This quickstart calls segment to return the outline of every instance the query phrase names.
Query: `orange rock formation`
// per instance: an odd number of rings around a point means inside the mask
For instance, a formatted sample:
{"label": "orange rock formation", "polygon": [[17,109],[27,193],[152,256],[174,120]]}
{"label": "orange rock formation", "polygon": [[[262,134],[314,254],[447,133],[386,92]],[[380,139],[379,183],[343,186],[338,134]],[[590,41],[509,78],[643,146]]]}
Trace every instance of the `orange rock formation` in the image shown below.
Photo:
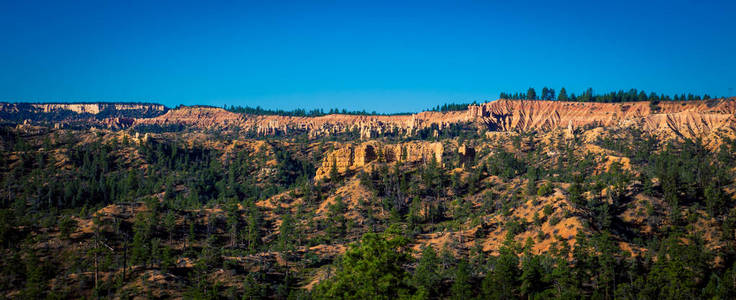
{"label": "orange rock formation", "polygon": [[577,128],[587,125],[610,126],[637,126],[646,131],[657,133],[671,133],[691,137],[725,128],[733,128],[736,109],[736,98],[726,99],[679,102],[667,101],[654,105],[649,102],[601,103],[513,100],[499,100],[476,106],[469,106],[468,117],[486,125],[490,131],[512,131],[547,130],[557,127]]}
{"label": "orange rock formation", "polygon": [[367,167],[370,163],[375,161],[388,163],[395,162],[408,162],[410,163],[435,161],[441,163],[444,150],[443,144],[436,142],[432,143],[430,142],[418,141],[395,144],[384,144],[374,141],[370,141],[355,145],[347,145],[330,152],[325,155],[321,165],[316,172],[315,180],[321,180],[329,177],[333,166],[336,166],[337,172],[341,174],[351,171],[356,171]]}
{"label": "orange rock formation", "polygon": [[537,130],[544,131],[559,127],[572,129],[588,125],[597,126],[635,126],[649,132],[672,134],[691,137],[723,129],[733,130],[736,110],[736,98],[710,100],[679,102],[660,102],[655,105],[649,102],[605,103],[592,103],[502,99],[478,105],[470,105],[467,111],[445,112],[423,112],[418,114],[389,116],[381,115],[346,115],[338,114],[315,117],[268,116],[260,115],[242,115],[211,107],[186,107],[173,110],[155,118],[137,119],[135,124],[180,124],[202,128],[237,129],[254,132],[260,135],[307,133],[309,137],[327,136],[345,132],[356,132],[365,140],[381,134],[392,133],[403,136],[412,135],[418,130],[436,125],[439,131],[452,124],[469,122],[491,131],[522,131]]}

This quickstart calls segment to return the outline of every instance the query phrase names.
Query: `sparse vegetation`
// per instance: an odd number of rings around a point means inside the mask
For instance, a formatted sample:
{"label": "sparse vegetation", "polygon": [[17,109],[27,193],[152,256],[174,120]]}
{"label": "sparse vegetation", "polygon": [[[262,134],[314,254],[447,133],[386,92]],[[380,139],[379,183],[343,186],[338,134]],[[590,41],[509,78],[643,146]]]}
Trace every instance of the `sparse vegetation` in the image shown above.
{"label": "sparse vegetation", "polygon": [[[144,141],[123,130],[103,130],[5,127],[0,130],[1,147],[0,216],[0,294],[23,298],[144,297],[225,298],[457,298],[538,298],[733,298],[736,254],[731,250],[736,226],[736,210],[733,196],[736,141],[722,133],[707,140],[656,136],[636,128],[580,128],[571,137],[556,129],[508,134],[482,135],[470,124],[416,130],[413,137],[379,136],[374,143],[342,142],[326,138],[302,139],[298,136],[250,139],[247,133],[187,130],[151,133]],[[472,157],[460,158],[459,146],[476,147]],[[349,147],[347,159],[334,154]],[[429,146],[437,148],[442,159],[436,159]],[[555,92],[542,90],[543,99]]]}

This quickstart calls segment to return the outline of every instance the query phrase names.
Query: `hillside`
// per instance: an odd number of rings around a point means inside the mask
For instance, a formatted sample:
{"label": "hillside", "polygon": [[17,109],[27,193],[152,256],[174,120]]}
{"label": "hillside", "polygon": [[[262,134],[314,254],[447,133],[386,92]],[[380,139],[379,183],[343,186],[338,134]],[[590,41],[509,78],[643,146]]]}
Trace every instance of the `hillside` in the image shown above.
{"label": "hillside", "polygon": [[[251,136],[284,136],[304,134],[310,138],[315,138],[345,134],[354,134],[363,139],[391,136],[409,137],[422,134],[438,135],[442,130],[473,127],[490,131],[547,131],[554,128],[575,128],[589,126],[602,126],[635,127],[653,134],[674,135],[693,138],[721,130],[733,131],[736,111],[736,98],[711,100],[611,103],[572,102],[531,100],[511,100],[501,99],[478,105],[469,105],[466,111],[436,112],[424,112],[407,115],[344,115],[336,114],[314,117],[303,117],[268,115],[249,115],[229,112],[221,108],[202,106],[182,107],[171,110],[161,105],[153,104],[98,103],[94,104],[34,104],[0,103],[0,119],[7,122],[36,124],[40,122],[65,124],[76,122],[88,122],[99,126],[116,128],[139,127],[161,131],[180,130],[184,128],[225,130],[250,133]],[[121,123],[110,120],[121,118],[131,121]]]}
{"label": "hillside", "polygon": [[[469,106],[467,110],[392,116],[334,114],[316,117],[235,114],[219,108],[197,106],[172,109],[151,105],[2,105],[3,120],[17,122],[0,126],[0,270],[0,295],[9,298],[307,298],[332,298],[359,293],[396,298],[409,295],[422,299],[450,298],[465,293],[465,298],[728,298],[736,292],[736,254],[734,244],[736,229],[736,180],[735,98],[678,102],[583,103],[550,101],[500,100]],[[119,126],[105,126],[107,117],[131,119]],[[371,290],[379,281],[384,290]]]}
{"label": "hillside", "polygon": [[137,119],[136,124],[168,126],[181,124],[201,129],[212,128],[251,132],[256,136],[275,136],[305,134],[312,138],[354,133],[363,139],[391,136],[413,137],[429,129],[429,135],[437,135],[444,130],[466,129],[470,128],[491,131],[547,131],[554,128],[575,128],[589,126],[599,126],[636,127],[649,133],[669,136],[698,137],[722,130],[732,132],[735,124],[736,98],[714,100],[612,103],[593,103],[527,100],[498,100],[478,105],[469,105],[468,110],[442,113],[436,112],[424,112],[416,114],[393,116],[331,115],[316,117],[297,117],[242,115],[228,112],[220,108],[202,107],[185,107],[154,118]]}
{"label": "hillside", "polygon": [[628,126],[637,127],[650,133],[674,134],[680,136],[693,137],[721,130],[732,130],[734,126],[734,114],[736,114],[736,98],[715,100],[611,103],[592,103],[528,100],[500,100],[477,106],[470,106],[468,113],[469,117],[481,121],[488,126],[489,130],[512,131],[547,130],[560,127],[572,129],[585,126],[624,127]]}
{"label": "hillside", "polygon": [[110,128],[123,128],[131,126],[135,118],[152,118],[164,113],[168,110],[164,105],[147,103],[10,103],[0,102],[0,122],[35,124],[59,124],[55,126],[98,126]]}

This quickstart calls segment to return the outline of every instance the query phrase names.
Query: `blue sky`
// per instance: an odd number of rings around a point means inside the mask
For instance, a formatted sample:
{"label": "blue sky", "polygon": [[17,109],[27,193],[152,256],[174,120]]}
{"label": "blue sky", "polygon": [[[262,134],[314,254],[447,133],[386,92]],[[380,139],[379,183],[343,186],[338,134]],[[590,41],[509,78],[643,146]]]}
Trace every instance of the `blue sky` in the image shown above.
{"label": "blue sky", "polygon": [[531,1],[449,1],[445,2],[317,1],[287,2],[199,1],[0,1],[0,101],[152,101],[167,104],[250,105],[271,108],[341,108],[385,112],[416,111],[444,103],[494,100],[500,92],[524,91],[529,87],[566,87],[569,92],[578,92],[588,87],[601,91],[635,88],[666,93],[704,93],[723,96],[736,86],[736,24],[733,20],[736,1]]}

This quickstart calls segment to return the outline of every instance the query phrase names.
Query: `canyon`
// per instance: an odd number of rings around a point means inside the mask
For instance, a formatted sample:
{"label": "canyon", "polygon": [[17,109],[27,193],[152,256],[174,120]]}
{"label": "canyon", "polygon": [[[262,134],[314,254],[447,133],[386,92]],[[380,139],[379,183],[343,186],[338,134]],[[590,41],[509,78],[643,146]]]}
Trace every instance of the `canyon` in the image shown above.
{"label": "canyon", "polygon": [[133,125],[135,118],[151,118],[166,113],[169,109],[163,105],[150,103],[14,103],[0,102],[0,121],[10,123],[39,124],[43,125],[52,124],[58,127],[69,125],[93,126],[116,129],[127,128]]}
{"label": "canyon", "polygon": [[199,129],[226,130],[251,133],[256,136],[278,136],[305,134],[311,139],[345,133],[354,133],[364,140],[387,135],[403,137],[414,136],[421,130],[430,129],[435,136],[451,126],[458,125],[489,131],[548,131],[555,128],[566,128],[570,130],[587,126],[624,127],[636,127],[647,132],[669,136],[696,137],[723,130],[731,132],[735,129],[736,98],[710,100],[612,103],[568,102],[532,100],[513,100],[501,99],[476,105],[469,105],[467,110],[443,112],[426,111],[414,114],[398,115],[355,115],[335,114],[313,117],[237,114],[221,108],[206,106],[182,106],[171,110],[160,104],[111,103],[59,104],[0,103],[0,120],[18,123],[72,123],[84,120],[101,127],[122,128],[141,126],[164,126],[175,125]]}
{"label": "canyon", "polygon": [[[181,106],[171,109],[159,104],[109,103],[52,104],[0,103],[3,184],[0,190],[5,206],[5,247],[0,267],[11,271],[18,262],[11,254],[34,251],[22,259],[28,266],[50,261],[44,289],[71,298],[94,295],[93,284],[123,283],[106,291],[107,295],[145,295],[184,298],[197,280],[219,283],[230,292],[258,283],[271,289],[296,273],[291,290],[314,293],[361,237],[396,230],[409,239],[406,245],[418,266],[425,249],[434,249],[445,260],[469,260],[481,268],[511,249],[522,258],[555,258],[558,265],[577,267],[581,251],[598,255],[598,249],[609,249],[606,255],[631,264],[651,258],[666,241],[700,245],[693,253],[713,252],[725,257],[707,261],[712,265],[734,260],[723,249],[731,249],[736,218],[733,177],[736,148],[736,98],[695,101],[594,103],[500,99],[449,112],[428,111],[403,115],[362,115],[334,114],[312,117],[242,114],[211,106]],[[22,293],[20,271],[0,275],[0,294],[12,297]],[[673,225],[686,235],[669,237]],[[97,253],[103,253],[106,263],[97,265]],[[704,237],[701,243],[688,236]]]}
{"label": "canyon", "polygon": [[466,111],[436,112],[424,112],[408,115],[347,115],[337,114],[315,117],[303,117],[251,115],[242,115],[211,107],[184,107],[153,118],[137,118],[135,124],[151,124],[162,125],[181,124],[202,129],[235,129],[254,133],[259,136],[284,135],[304,133],[313,138],[349,132],[357,132],[363,140],[383,135],[410,136],[416,135],[419,130],[431,128],[434,136],[453,125],[468,125],[479,130],[496,131],[548,131],[555,128],[566,128],[570,130],[586,126],[625,127],[635,127],[648,132],[665,136],[698,137],[722,130],[733,132],[736,119],[736,98],[724,99],[680,102],[676,101],[660,102],[594,103],[501,99],[477,105],[469,105]]}

